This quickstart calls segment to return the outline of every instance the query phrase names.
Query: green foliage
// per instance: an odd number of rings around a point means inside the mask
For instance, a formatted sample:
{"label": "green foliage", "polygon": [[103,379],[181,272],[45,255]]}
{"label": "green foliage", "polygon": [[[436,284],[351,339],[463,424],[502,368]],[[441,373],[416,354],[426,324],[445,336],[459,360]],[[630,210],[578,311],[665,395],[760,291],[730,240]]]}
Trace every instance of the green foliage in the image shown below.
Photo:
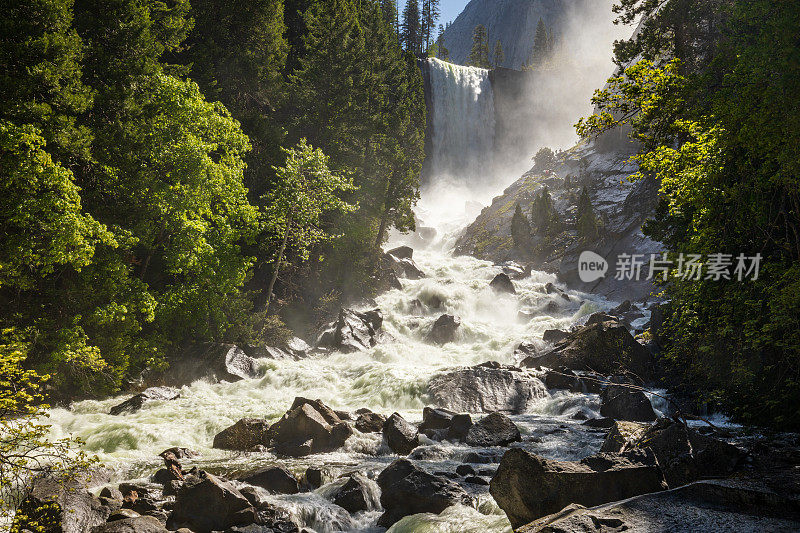
{"label": "green foliage", "polygon": [[800,427],[796,402],[800,401],[800,300],[797,296],[800,255],[800,175],[795,148],[799,142],[800,60],[795,31],[800,20],[800,7],[795,3],[775,3],[764,0],[719,2],[670,2],[656,14],[656,2],[623,0],[618,8],[623,17],[655,14],[635,39],[618,44],[617,59],[621,63],[640,55],[645,58],[612,80],[608,91],[599,91],[594,99],[601,112],[578,124],[581,134],[597,133],[622,122],[632,125],[644,148],[636,158],[640,166],[639,175],[661,179],[660,204],[655,217],[644,226],[647,233],[663,241],[678,262],[680,253],[705,255],[719,253],[762,257],[759,279],[687,280],[675,270],[663,289],[672,301],[668,327],[667,357],[684,388],[718,404],[744,422],[793,429]]}
{"label": "green foliage", "polygon": [[489,59],[489,53],[488,34],[485,26],[480,24],[475,27],[473,34],[473,45],[468,60],[468,64],[472,66],[487,69],[491,67]]}
{"label": "green foliage", "polygon": [[556,233],[560,229],[561,223],[560,218],[554,207],[550,193],[546,186],[536,195],[532,203],[531,212],[532,210],[532,229],[535,234],[546,236]]}
{"label": "green foliage", "polygon": [[494,62],[493,60],[493,65],[495,68],[502,67],[505,62],[505,55],[502,46],[501,41],[498,39],[495,44],[493,56]]}
{"label": "green foliage", "polygon": [[515,211],[511,221],[511,232],[513,241],[516,248],[524,250],[531,246],[531,227],[527,218],[524,214],[520,205],[521,204],[516,204]]}
{"label": "green foliage", "polygon": [[419,0],[407,0],[402,15],[402,21],[400,27],[400,41],[406,51],[413,53],[421,53],[423,50],[423,41],[425,37],[422,25],[422,20],[419,5]]}
{"label": "green foliage", "polygon": [[599,232],[600,226],[598,218],[592,206],[588,188],[584,186],[578,199],[576,215],[576,224],[579,236],[586,242],[590,242],[596,240],[599,236]]}
{"label": "green foliage", "polygon": [[534,157],[535,169],[542,171],[552,170],[555,166],[556,162],[556,158],[552,149],[548,147],[543,147],[538,151]]}

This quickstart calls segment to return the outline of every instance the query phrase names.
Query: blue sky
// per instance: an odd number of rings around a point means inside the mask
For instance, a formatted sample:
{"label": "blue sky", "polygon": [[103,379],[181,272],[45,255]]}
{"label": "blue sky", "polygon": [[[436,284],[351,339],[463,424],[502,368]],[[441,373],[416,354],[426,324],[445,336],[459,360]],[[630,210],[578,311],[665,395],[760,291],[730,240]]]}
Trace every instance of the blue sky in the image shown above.
{"label": "blue sky", "polygon": [[469,3],[469,0],[440,0],[440,6],[441,14],[440,23],[452,22],[461,12],[465,6]]}

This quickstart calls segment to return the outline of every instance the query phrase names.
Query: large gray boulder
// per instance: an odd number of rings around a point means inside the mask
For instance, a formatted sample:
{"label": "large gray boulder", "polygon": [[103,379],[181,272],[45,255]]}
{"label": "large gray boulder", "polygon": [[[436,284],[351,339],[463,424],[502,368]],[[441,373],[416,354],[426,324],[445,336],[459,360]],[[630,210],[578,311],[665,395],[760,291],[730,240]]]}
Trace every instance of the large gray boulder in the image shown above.
{"label": "large gray boulder", "polygon": [[339,418],[331,409],[318,400],[309,400],[298,396],[289,410],[281,419],[270,427],[269,432],[271,443],[277,453],[292,456],[303,456],[311,454],[329,452],[340,448],[353,433],[353,429]]}
{"label": "large gray boulder", "polygon": [[648,397],[641,391],[621,384],[619,385],[610,385],[605,388],[601,395],[601,403],[600,414],[604,417],[612,418],[616,420],[621,420],[643,422],[651,422],[656,420],[657,416]]}
{"label": "large gray boulder", "polygon": [[374,510],[380,508],[380,490],[376,482],[358,473],[354,473],[349,475],[344,485],[337,489],[331,497],[331,501],[351,513]]}
{"label": "large gray boulder", "polygon": [[184,484],[178,493],[174,505],[174,509],[168,524],[168,529],[176,529],[180,527],[186,527],[197,533],[209,533],[213,531],[222,531],[235,526],[244,526],[258,522],[256,510],[243,494],[229,482],[203,471],[186,476]]}
{"label": "large gray boulder", "polygon": [[473,367],[465,368],[434,377],[429,383],[428,392],[436,405],[456,412],[489,413],[497,411],[517,414],[525,412],[537,400],[548,396],[547,389],[540,379],[528,371],[513,367],[504,366],[494,361]]}
{"label": "large gray boulder", "polygon": [[192,346],[175,356],[168,359],[169,366],[165,371],[153,373],[145,377],[145,382],[149,385],[180,387],[187,385],[199,380],[204,380],[214,383],[222,381],[233,382],[245,379],[255,379],[262,376],[260,366],[254,358],[247,355],[243,349],[235,345],[229,344],[208,343]]}
{"label": "large gray boulder", "polygon": [[260,487],[274,494],[295,494],[300,492],[300,484],[296,477],[287,469],[278,465],[261,469],[246,476],[239,480],[253,486]]}
{"label": "large gray boulder", "polygon": [[137,516],[139,517],[126,518],[109,522],[92,528],[90,533],[169,533],[159,520],[151,516]]}
{"label": "large gray boulder", "polygon": [[415,280],[424,278],[425,274],[420,270],[411,257],[398,257],[390,252],[383,255],[383,264],[389,269],[399,278],[405,278]]}
{"label": "large gray boulder", "polygon": [[143,408],[146,403],[154,401],[169,401],[174,400],[180,397],[180,390],[169,387],[150,387],[142,392],[111,408],[109,412],[112,415],[119,415],[125,413],[133,413]]}
{"label": "large gray boulder", "polygon": [[474,500],[457,484],[445,478],[425,472],[406,459],[398,459],[381,472],[377,480],[381,491],[380,502],[385,511],[378,521],[378,526],[387,528],[405,516],[421,513],[431,513],[438,514],[453,505],[461,505],[474,506]]}
{"label": "large gray boulder", "polygon": [[383,319],[381,311],[377,309],[365,312],[361,312],[350,309],[342,308],[337,319],[323,327],[316,341],[316,347],[330,349],[346,353],[350,353],[369,349],[377,344],[379,332],[382,326]]}
{"label": "large gray boulder", "polygon": [[212,448],[228,450],[236,450],[243,451],[250,450],[259,445],[265,446],[269,444],[268,432],[270,425],[265,419],[251,418],[245,418],[240,420],[233,425],[223,430],[214,437]]}
{"label": "large gray boulder", "polygon": [[363,433],[377,433],[381,432],[386,419],[383,415],[369,411],[367,412],[360,413],[354,424],[355,429]]}
{"label": "large gray boulder", "polygon": [[509,276],[505,273],[499,273],[490,283],[490,287],[496,292],[500,293],[517,294],[513,283]]}
{"label": "large gray boulder", "polygon": [[460,318],[455,315],[444,314],[436,319],[426,337],[427,341],[436,344],[446,344],[455,340],[457,331],[461,323]]}
{"label": "large gray boulder", "polygon": [[464,440],[467,445],[479,447],[506,446],[514,442],[519,442],[521,438],[520,430],[509,417],[497,412],[488,415],[470,427]]}
{"label": "large gray boulder", "polygon": [[590,371],[606,375],[630,372],[646,380],[653,376],[652,359],[650,352],[642,345],[638,343],[624,326],[615,320],[607,320],[584,326],[571,333],[564,339],[548,350],[528,357],[521,362],[521,366],[529,367],[567,368],[573,370]]}
{"label": "large gray boulder", "polygon": [[620,500],[641,494],[665,490],[667,486],[654,458],[650,457],[635,458],[609,454],[601,454],[586,458],[578,462],[562,462],[549,460],[515,447],[504,454],[497,472],[490,485],[490,492],[498,504],[505,512],[514,528],[518,528],[537,519],[559,511],[570,504],[575,503],[589,507]]}
{"label": "large gray boulder", "polygon": [[417,428],[405,420],[402,416],[397,413],[393,413],[385,422],[383,428],[383,433],[387,446],[395,453],[399,455],[408,455],[415,448],[419,445],[419,433]]}

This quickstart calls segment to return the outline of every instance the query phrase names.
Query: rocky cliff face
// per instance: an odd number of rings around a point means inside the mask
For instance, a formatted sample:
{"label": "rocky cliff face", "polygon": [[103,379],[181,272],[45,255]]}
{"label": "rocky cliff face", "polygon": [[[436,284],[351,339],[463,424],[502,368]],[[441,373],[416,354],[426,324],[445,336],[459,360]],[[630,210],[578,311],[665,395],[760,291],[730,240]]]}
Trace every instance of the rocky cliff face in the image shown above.
{"label": "rocky cliff face", "polygon": [[[501,262],[512,260],[529,264],[534,268],[556,273],[561,280],[578,289],[620,299],[640,300],[647,298],[654,286],[647,281],[649,254],[660,252],[660,245],[641,234],[641,225],[654,209],[657,199],[658,183],[648,180],[631,183],[626,178],[637,171],[636,165],[628,160],[634,146],[616,144],[614,151],[601,151],[596,143],[583,143],[558,155],[554,166],[548,170],[533,168],[510,186],[463,231],[456,244],[455,253],[472,255],[483,259]],[[527,218],[531,220],[533,200],[546,187],[550,195],[561,226],[558,230],[547,235],[534,231],[528,243],[516,243],[512,237],[512,218],[518,203]],[[584,185],[589,192],[593,209],[601,224],[599,237],[588,242],[578,235],[576,215],[578,198]],[[585,250],[591,250],[607,259],[609,271],[604,279],[590,283],[583,283],[578,276],[578,256]],[[614,279],[617,256],[624,253],[646,255],[640,282]]]}
{"label": "rocky cliff face", "polygon": [[501,66],[508,68],[519,69],[530,60],[537,24],[540,18],[555,31],[556,36],[563,36],[568,30],[567,26],[571,16],[577,12],[590,12],[598,9],[598,5],[606,3],[596,0],[472,0],[446,31],[444,35],[445,46],[449,51],[451,60],[460,64],[465,64],[471,51],[473,31],[479,23],[487,27],[490,44],[490,52],[494,51],[494,44],[499,38],[504,50],[505,60]]}

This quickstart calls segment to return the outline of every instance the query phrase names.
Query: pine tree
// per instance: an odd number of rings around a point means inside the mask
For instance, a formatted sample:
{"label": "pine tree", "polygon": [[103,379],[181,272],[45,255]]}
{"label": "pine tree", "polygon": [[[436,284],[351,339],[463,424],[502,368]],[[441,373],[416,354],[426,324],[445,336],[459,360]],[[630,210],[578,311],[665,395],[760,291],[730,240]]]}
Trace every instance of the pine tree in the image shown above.
{"label": "pine tree", "polygon": [[512,237],[515,247],[519,249],[527,249],[531,244],[531,227],[527,217],[526,218],[519,203],[517,204],[515,210],[511,223],[511,229]]}
{"label": "pine tree", "polygon": [[532,229],[536,234],[543,235],[548,235],[555,231],[560,225],[560,220],[557,212],[554,207],[551,196],[547,187],[544,187],[542,191],[535,197],[532,206]]}
{"label": "pine tree", "polygon": [[599,226],[597,217],[592,206],[588,189],[585,185],[581,191],[577,206],[576,217],[576,223],[579,236],[586,241],[596,240],[599,235]]}
{"label": "pine tree", "polygon": [[418,0],[407,0],[403,13],[401,27],[401,42],[405,50],[416,54],[421,53],[423,34],[422,36],[421,18]]}
{"label": "pine tree", "polygon": [[439,0],[422,0],[422,19],[423,45],[426,50],[433,42],[435,27],[440,15]]}
{"label": "pine tree", "polygon": [[490,68],[489,58],[488,37],[486,28],[482,25],[477,25],[473,33],[473,44],[469,58],[469,65],[482,68]]}
{"label": "pine tree", "polygon": [[550,47],[547,27],[542,18],[540,18],[538,22],[534,40],[533,48],[529,62],[530,65],[536,67],[541,66],[546,60],[549,54],[549,47]]}
{"label": "pine tree", "polygon": [[505,57],[501,42],[499,39],[496,42],[494,50],[494,68],[502,67],[505,61]]}
{"label": "pine tree", "polygon": [[396,33],[399,33],[398,22],[397,9],[397,5],[395,0],[380,0],[381,10],[385,20]]}

